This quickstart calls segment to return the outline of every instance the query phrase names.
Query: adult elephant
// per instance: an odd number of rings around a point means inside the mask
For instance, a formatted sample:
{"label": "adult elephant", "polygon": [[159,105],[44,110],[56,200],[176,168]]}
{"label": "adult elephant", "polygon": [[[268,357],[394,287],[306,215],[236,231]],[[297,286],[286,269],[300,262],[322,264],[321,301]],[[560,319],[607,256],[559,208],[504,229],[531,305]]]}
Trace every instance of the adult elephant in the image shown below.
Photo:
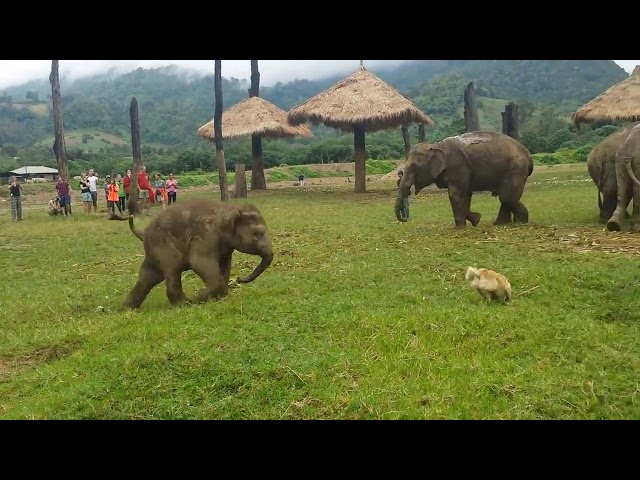
{"label": "adult elephant", "polygon": [[[603,139],[590,153],[587,159],[587,166],[589,174],[597,188],[598,193],[599,223],[605,224],[610,219],[614,212],[617,204],[618,186],[616,172],[616,153],[626,139],[634,125],[630,125],[623,129],[615,132]],[[626,179],[628,196],[625,201],[625,216],[629,216],[626,211],[628,205],[631,200],[632,184],[631,178],[627,174]]]}
{"label": "adult elephant", "polygon": [[[616,174],[618,189],[616,209],[607,223],[607,229],[611,231],[621,231],[627,205],[629,201],[628,198],[633,198],[633,207],[630,221],[632,230],[638,230],[640,222],[640,180],[636,177],[640,176],[640,123],[631,128],[627,137],[616,153]],[[629,177],[634,183],[628,183]]]}
{"label": "adult elephant", "polygon": [[439,188],[448,190],[456,228],[464,228],[468,219],[475,228],[480,220],[480,213],[470,211],[472,192],[487,191],[498,197],[501,204],[495,225],[511,224],[512,213],[515,222],[528,223],[528,210],[520,200],[527,180],[533,171],[533,160],[531,154],[520,142],[502,133],[478,131],[446,138],[438,143],[420,143],[413,147],[405,164],[403,178],[399,186],[397,199],[395,205],[395,214],[399,221],[407,221],[401,214],[402,202],[409,196],[412,185],[416,195],[422,189],[434,183]]}

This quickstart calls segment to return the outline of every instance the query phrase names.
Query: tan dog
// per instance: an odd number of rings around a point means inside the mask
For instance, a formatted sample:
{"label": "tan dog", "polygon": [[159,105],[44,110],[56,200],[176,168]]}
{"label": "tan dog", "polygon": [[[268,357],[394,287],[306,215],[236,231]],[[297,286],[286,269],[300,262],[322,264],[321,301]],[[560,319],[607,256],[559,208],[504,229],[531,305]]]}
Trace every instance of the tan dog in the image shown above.
{"label": "tan dog", "polygon": [[490,301],[492,300],[507,301],[511,300],[511,286],[508,280],[502,275],[490,269],[480,268],[468,267],[464,278],[470,283],[470,287],[476,291],[484,298]]}

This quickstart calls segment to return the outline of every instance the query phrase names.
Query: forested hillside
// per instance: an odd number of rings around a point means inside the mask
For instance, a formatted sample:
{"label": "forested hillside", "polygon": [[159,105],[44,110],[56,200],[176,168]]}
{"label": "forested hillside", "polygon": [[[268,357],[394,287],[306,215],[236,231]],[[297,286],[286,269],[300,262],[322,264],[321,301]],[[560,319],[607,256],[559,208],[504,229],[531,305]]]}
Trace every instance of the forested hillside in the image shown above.
{"label": "forested hillside", "polygon": [[[408,96],[436,121],[436,127],[427,131],[429,141],[463,131],[462,110],[463,91],[468,81],[473,81],[479,96],[479,112],[482,129],[500,130],[500,113],[508,101],[516,101],[520,106],[523,143],[534,152],[554,152],[562,147],[575,148],[593,141],[611,129],[595,131],[591,129],[576,133],[569,124],[568,117],[573,110],[629,75],[611,60],[423,60],[373,72]],[[121,75],[114,72],[71,82],[63,76],[61,80],[67,149],[71,160],[95,162],[126,162],[130,151],[128,106],[132,96],[137,97],[140,108],[141,136],[145,155],[157,164],[157,169],[213,169],[211,146],[195,134],[198,127],[210,120],[214,110],[213,75],[203,75],[175,67],[164,67],[157,69],[140,69]],[[50,111],[50,86],[46,77],[26,84],[5,89],[0,95],[0,156],[4,158],[1,169],[15,165],[14,156],[28,158],[29,163],[49,164],[53,163],[53,123]],[[268,165],[344,161],[351,158],[352,137],[321,127],[314,129],[315,137],[265,143],[265,160]],[[342,77],[333,77],[315,81],[299,79],[261,88],[261,96],[286,110],[327,88]],[[370,158],[400,158],[404,152],[402,140],[397,130],[368,135],[367,145]],[[247,97],[248,82],[231,78],[223,80],[224,107],[228,107]],[[225,142],[226,157],[231,163],[248,160],[249,141]]]}

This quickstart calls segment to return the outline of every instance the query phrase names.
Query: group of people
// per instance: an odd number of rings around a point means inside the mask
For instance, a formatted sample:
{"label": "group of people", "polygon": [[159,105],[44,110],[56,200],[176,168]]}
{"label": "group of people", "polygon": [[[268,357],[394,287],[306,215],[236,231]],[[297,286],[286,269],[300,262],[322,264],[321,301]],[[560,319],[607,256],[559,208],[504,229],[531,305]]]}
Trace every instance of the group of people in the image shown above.
{"label": "group of people", "polygon": [[[157,173],[152,185],[149,175],[146,171],[146,167],[143,166],[138,174],[139,198],[142,207],[148,214],[148,204],[158,202],[164,210],[168,205],[176,202],[178,183],[173,174],[169,175],[168,179],[164,180],[161,174]],[[120,174],[106,175],[103,189],[108,212],[114,214],[117,209],[121,216],[128,206],[132,177],[132,171],[128,169],[124,177]],[[91,168],[88,173],[82,172],[79,182],[80,198],[85,214],[97,213],[98,199],[98,186],[99,176]],[[52,216],[62,215],[66,216],[71,215],[71,186],[62,176],[58,176],[56,186],[57,196],[48,202],[48,213]],[[12,207],[12,218],[22,220],[21,190],[20,183],[15,176],[10,178],[10,183],[9,187]]]}
{"label": "group of people", "polygon": [[[165,181],[160,173],[157,173],[152,187],[150,177],[143,165],[137,175],[139,190],[138,198],[143,209],[148,213],[148,203],[160,203],[163,209],[177,200],[177,189],[178,183],[173,174]],[[120,174],[105,176],[104,193],[108,211],[114,215],[117,210],[121,214],[126,210],[129,200],[132,178],[132,172],[129,168],[124,177]],[[81,199],[86,213],[97,212],[98,194],[97,183],[99,179],[92,168],[87,174],[83,172],[79,183],[81,194]]]}

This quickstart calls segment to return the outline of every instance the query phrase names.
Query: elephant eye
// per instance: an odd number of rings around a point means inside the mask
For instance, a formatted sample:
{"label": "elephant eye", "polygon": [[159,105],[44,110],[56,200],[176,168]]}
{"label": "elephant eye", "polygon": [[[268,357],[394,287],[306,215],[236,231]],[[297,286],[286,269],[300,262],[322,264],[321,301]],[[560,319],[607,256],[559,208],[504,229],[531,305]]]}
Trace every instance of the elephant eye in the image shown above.
{"label": "elephant eye", "polygon": [[259,231],[255,232],[254,231],[253,237],[256,241],[261,239],[263,235],[263,233]]}

